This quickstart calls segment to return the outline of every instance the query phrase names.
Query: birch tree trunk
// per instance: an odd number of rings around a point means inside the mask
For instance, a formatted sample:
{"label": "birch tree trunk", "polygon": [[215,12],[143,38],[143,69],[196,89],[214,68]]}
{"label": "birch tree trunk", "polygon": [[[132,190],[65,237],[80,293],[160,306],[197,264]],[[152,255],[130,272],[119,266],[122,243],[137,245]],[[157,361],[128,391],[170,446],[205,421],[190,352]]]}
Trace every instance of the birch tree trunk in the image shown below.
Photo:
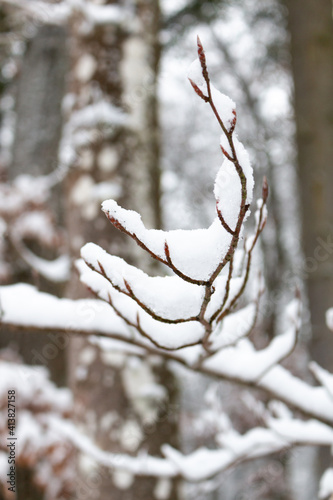
{"label": "birch tree trunk", "polygon": [[[124,6],[122,2],[113,2],[112,6],[118,10],[113,21],[88,26],[79,14],[73,17],[71,27],[71,59],[72,63],[69,92],[65,102],[67,117],[60,154],[61,163],[69,169],[67,177],[67,220],[73,257],[78,257],[80,246],[89,241],[93,241],[112,253],[122,256],[129,261],[147,269],[150,265],[138,250],[113,229],[100,209],[101,200],[115,198],[128,208],[141,211],[145,223],[153,227],[160,227],[159,192],[159,137],[156,86],[159,57],[159,12],[158,1],[138,0]],[[148,453],[159,454],[161,444],[167,441],[176,442],[176,415],[172,406],[176,391],[173,378],[164,363],[155,358],[140,360],[122,353],[106,352],[82,339],[77,339],[72,343],[71,379],[78,410],[78,421],[84,426],[85,430],[103,449],[135,454],[144,448]],[[81,456],[79,460],[79,479],[76,485],[76,498],[85,498],[121,500],[156,498],[177,498],[175,483],[147,478],[138,478],[118,470],[112,472],[99,468],[87,457]],[[68,293],[73,298],[85,292],[73,275]],[[88,316],[99,311],[83,311]]]}

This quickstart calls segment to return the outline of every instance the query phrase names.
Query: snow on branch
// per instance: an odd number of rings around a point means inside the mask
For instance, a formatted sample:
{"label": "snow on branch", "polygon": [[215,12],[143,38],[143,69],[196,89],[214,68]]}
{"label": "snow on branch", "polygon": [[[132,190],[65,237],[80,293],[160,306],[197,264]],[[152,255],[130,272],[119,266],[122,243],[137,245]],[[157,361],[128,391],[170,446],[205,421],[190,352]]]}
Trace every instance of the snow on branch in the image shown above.
{"label": "snow on branch", "polygon": [[[201,343],[208,356],[214,352],[211,339],[224,316],[231,313],[244,291],[249,275],[252,252],[258,237],[264,226],[266,215],[267,183],[264,184],[263,199],[259,204],[256,232],[245,250],[247,263],[244,272],[238,277],[234,262],[243,229],[243,225],[248,214],[253,190],[253,175],[247,153],[234,134],[236,115],[234,103],[211,87],[202,46],[198,38],[198,52],[202,73],[200,81],[196,81],[190,70],[192,86],[211,107],[221,127],[226,143],[222,150],[225,157],[216,179],[214,191],[216,202],[217,217],[208,229],[167,231],[146,229],[138,213],[123,209],[113,200],[104,201],[102,208],[113,225],[131,237],[155,259],[164,264],[174,272],[175,277],[151,278],[116,257],[109,256],[99,247],[89,244],[82,248],[81,255],[90,270],[106,279],[94,278],[81,265],[82,279],[100,298],[107,301],[125,321],[158,346],[166,347],[165,338],[152,338],[142,325],[140,309],[157,321],[169,324],[169,340],[172,335],[171,325],[189,322],[197,323],[203,331],[202,335],[195,334],[195,326],[191,325],[193,333],[193,341],[189,342],[187,325],[178,329],[175,349]],[[129,298],[140,308],[135,307],[137,322],[114,303],[125,303],[113,291],[116,290]],[[253,317],[248,329],[243,335],[249,334],[253,325]],[[168,342],[168,348],[173,348],[172,342]],[[112,287],[106,286],[106,280]],[[182,329],[185,335],[181,339]]]}
{"label": "snow on branch", "polygon": [[[49,200],[54,181],[53,174],[35,177],[26,174],[17,176],[12,183],[0,183],[0,277],[3,282],[10,281],[10,265],[6,262],[13,248],[23,261],[36,272],[50,281],[57,282],[64,282],[69,278],[70,270],[70,261],[69,256],[61,252],[64,246],[64,233],[55,225],[55,218],[47,204]],[[52,249],[52,255],[55,248],[59,249],[60,255],[52,260],[45,259],[35,254],[26,243],[27,241],[37,243],[39,248]]]}

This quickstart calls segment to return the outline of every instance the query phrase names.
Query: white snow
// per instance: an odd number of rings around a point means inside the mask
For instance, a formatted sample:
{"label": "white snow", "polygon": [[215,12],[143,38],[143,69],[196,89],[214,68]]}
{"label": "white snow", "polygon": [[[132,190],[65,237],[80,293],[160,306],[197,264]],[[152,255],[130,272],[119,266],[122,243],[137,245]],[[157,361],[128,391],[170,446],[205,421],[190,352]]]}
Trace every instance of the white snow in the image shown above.
{"label": "white snow", "polygon": [[254,321],[256,309],[255,304],[250,304],[245,307],[233,313],[226,316],[223,320],[221,325],[214,330],[210,338],[212,342],[212,348],[215,350],[221,349],[235,344],[243,337],[248,334],[251,327]]}
{"label": "white snow", "polygon": [[26,207],[30,203],[35,205],[44,203],[48,199],[50,184],[50,180],[48,176],[35,177],[27,175],[20,175],[13,181],[12,185],[6,184],[0,184],[0,213],[11,216],[22,212]]}
{"label": "white snow", "polygon": [[225,469],[232,463],[233,453],[227,450],[212,450],[202,447],[196,450],[192,453],[186,456],[181,453],[177,450],[168,445],[163,445],[162,448],[163,453],[169,461],[175,465],[185,479],[191,481],[200,481],[208,478],[220,471]]}
{"label": "white snow", "polygon": [[291,442],[298,443],[305,443],[321,445],[333,445],[333,428],[321,422],[314,420],[303,421],[301,420],[288,418],[278,419],[270,418],[267,423],[270,428],[279,435]]}
{"label": "white snow", "polygon": [[91,25],[116,25],[125,22],[127,14],[125,8],[115,5],[101,5],[95,4],[81,0],[61,1],[55,4],[45,3],[44,1],[32,0],[23,3],[18,0],[4,0],[4,2],[22,7],[32,15],[36,19],[46,24],[63,24],[69,21],[70,17],[77,12],[80,12],[84,20]]}
{"label": "white snow", "polygon": [[209,358],[204,363],[205,367],[213,371],[225,373],[230,377],[248,381],[257,381],[268,370],[291,352],[296,340],[296,333],[294,328],[290,328],[289,330],[275,337],[267,347],[259,351],[255,350],[252,343],[247,339],[241,339],[235,347],[228,347],[218,352]]}
{"label": "white snow", "polygon": [[259,457],[283,449],[288,444],[285,439],[275,435],[271,431],[266,429],[256,428],[243,435],[238,434],[234,432],[227,432],[224,436],[223,448],[215,450],[208,449],[204,447],[199,448],[192,453],[186,456],[168,445],[163,445],[162,450],[165,456],[178,467],[185,479],[192,481],[198,481],[206,479],[224,470],[242,459],[252,457]]}
{"label": "white snow", "polygon": [[[198,342],[204,336],[204,329],[202,325],[195,321],[190,321],[185,323],[173,324],[162,323],[154,319],[147,313],[131,298],[117,291],[104,277],[90,269],[82,260],[77,263],[80,274],[80,280],[84,283],[101,299],[108,302],[110,297],[114,306],[131,324],[136,325],[139,316],[140,325],[142,329],[154,342],[163,347],[169,349],[177,349],[186,345]],[[135,333],[136,337],[143,338],[140,334]]]}
{"label": "white snow", "polygon": [[126,20],[126,11],[123,6],[113,5],[102,5],[94,4],[90,2],[81,2],[82,10],[88,20],[92,22],[96,25],[116,25],[121,23]]}
{"label": "white snow", "polygon": [[70,259],[68,255],[62,255],[52,261],[40,258],[40,257],[34,254],[26,247],[20,248],[20,254],[23,259],[38,273],[50,281],[57,282],[64,282],[68,280],[70,276],[70,271],[71,263]]}
{"label": "white snow", "polygon": [[[223,94],[219,91],[210,83],[211,94],[212,100],[221,119],[225,127],[229,130],[233,124],[235,117],[234,113],[236,108],[236,104],[227,96]],[[199,59],[195,59],[192,63],[189,68],[188,73],[188,77],[190,81],[197,86],[204,96],[208,97],[208,92],[207,85],[202,74],[202,70],[201,65]]]}
{"label": "white snow", "polygon": [[328,468],[324,473],[320,481],[319,498],[321,499],[325,499],[329,497],[329,496],[333,494],[333,468]]}
{"label": "white snow", "polygon": [[186,230],[180,230],[165,231],[145,228],[140,216],[137,212],[130,210],[126,210],[121,207],[113,200],[107,200],[102,204],[102,208],[108,217],[120,223],[131,236],[139,239],[151,252],[155,254],[167,264],[165,249],[165,243],[167,242],[169,248],[171,261],[178,270],[189,277],[195,280],[204,281],[208,280],[224,257],[231,243],[231,236],[222,226],[217,217],[208,229]]}
{"label": "white snow", "polygon": [[223,94],[219,91],[211,84],[211,91],[213,102],[222,121],[228,131],[229,131],[234,124],[235,119],[235,115],[236,105],[229,97]]}
{"label": "white snow", "polygon": [[74,70],[76,76],[81,82],[85,83],[89,81],[93,76],[97,68],[97,61],[93,55],[88,53],[84,53],[79,59]]}
{"label": "white snow", "polygon": [[263,388],[273,394],[275,398],[279,398],[286,403],[298,408],[307,413],[320,418],[324,418],[333,423],[333,402],[323,387],[312,387],[302,380],[294,376],[281,366],[277,365],[269,370],[258,382],[258,386]]}
{"label": "white snow", "polygon": [[52,295],[41,292],[31,285],[23,284],[15,284],[17,285],[4,286],[0,287],[0,305],[2,313],[1,319],[4,324],[11,324],[25,326],[33,326],[39,328],[57,329],[85,331],[88,333],[98,332],[103,333],[115,332],[126,337],[128,334],[128,329],[124,323],[113,311],[110,306],[98,300],[90,299],[72,300],[64,298],[60,299]]}
{"label": "white snow", "polygon": [[194,83],[205,96],[208,97],[207,87],[206,83],[202,74],[202,70],[200,62],[198,58],[196,58],[189,67],[187,76],[190,81]]}
{"label": "white snow", "polygon": [[23,213],[15,222],[13,232],[17,238],[18,234],[21,240],[26,237],[33,237],[46,244],[50,245],[55,243],[57,239],[57,233],[53,223],[49,214],[44,211],[36,210]]}
{"label": "white snow", "polygon": [[58,389],[48,378],[48,372],[43,366],[29,366],[21,364],[11,363],[4,361],[0,361],[0,400],[7,400],[8,390],[15,390],[19,395],[19,403],[22,407],[31,405],[32,404],[41,407],[49,407],[54,410],[61,411],[68,411],[72,405],[72,397],[71,392],[67,389]]}
{"label": "white snow", "polygon": [[242,197],[241,186],[241,181],[233,163],[227,159],[224,159],[221,167],[218,172],[215,182],[214,189],[214,194],[217,201],[217,205],[225,221],[232,230],[235,230],[240,210]]}
{"label": "white snow", "polygon": [[135,267],[128,264],[122,259],[118,257],[110,255],[96,244],[88,243],[81,250],[81,255],[85,262],[96,271],[101,273],[100,264],[111,284],[124,293],[130,293],[126,287],[125,282],[127,282],[136,298],[154,313],[161,317],[172,320],[182,319],[186,319],[197,316],[199,314],[204,295],[204,287],[190,284],[177,276],[150,277],[145,273]]}
{"label": "white snow", "polygon": [[[107,125],[116,127],[125,124],[127,118],[124,112],[119,108],[105,101],[100,101],[83,108],[72,113],[69,120],[66,124],[63,132],[60,147],[59,158],[60,168],[65,169],[76,160],[76,148],[87,144],[87,133],[82,132],[94,129],[97,131],[98,126],[103,126]],[[98,133],[103,134],[102,129]],[[94,141],[93,137],[90,142]]]}
{"label": "white snow", "polygon": [[333,375],[329,372],[321,367],[316,363],[313,361],[309,363],[309,367],[313,374],[320,383],[327,391],[327,392],[332,398],[333,400]]}
{"label": "white snow", "polygon": [[333,308],[331,308],[327,310],[326,315],[326,323],[329,329],[333,331]]}
{"label": "white snow", "polygon": [[[241,181],[234,164],[229,159],[225,158],[215,180],[214,191],[215,197],[218,203],[218,207],[230,228],[234,230],[236,226],[239,213],[242,196],[242,190]],[[233,140],[236,156],[244,174],[246,179],[246,185],[247,191],[246,200],[246,204],[250,204],[252,200],[254,184],[253,173],[248,154],[241,142],[234,136]],[[222,147],[232,156],[232,154],[229,143],[223,134],[220,141]]]}
{"label": "white snow", "polygon": [[174,477],[178,472],[174,464],[169,461],[162,458],[153,457],[143,453],[135,457],[124,454],[111,453],[102,450],[93,443],[89,438],[78,431],[72,424],[53,418],[52,423],[53,428],[62,436],[66,437],[70,441],[80,450],[95,460],[101,465],[117,470],[122,469],[137,475],[147,475],[161,477]]}

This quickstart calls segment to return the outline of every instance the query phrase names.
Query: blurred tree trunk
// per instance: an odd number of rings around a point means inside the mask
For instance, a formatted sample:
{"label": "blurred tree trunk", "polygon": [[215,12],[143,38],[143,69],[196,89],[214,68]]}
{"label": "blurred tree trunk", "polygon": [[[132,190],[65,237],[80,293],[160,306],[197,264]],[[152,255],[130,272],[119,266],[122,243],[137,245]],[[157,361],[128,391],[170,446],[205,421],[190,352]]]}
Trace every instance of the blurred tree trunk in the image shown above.
{"label": "blurred tree trunk", "polygon": [[[18,175],[27,175],[38,176],[47,175],[55,169],[61,132],[61,103],[64,93],[66,65],[66,34],[63,28],[51,26],[44,26],[37,33],[33,39],[28,42],[26,52],[23,58],[21,71],[17,85],[15,138],[13,148],[13,158],[8,171],[8,177],[12,182]],[[11,343],[17,348],[25,363],[40,364],[43,354],[43,347],[50,342],[43,334],[33,332],[29,335],[8,333],[1,335],[1,348]],[[45,363],[50,370],[53,380],[59,385],[66,385],[65,364],[65,354],[64,350],[58,350],[57,356],[51,359],[46,357]],[[18,254],[13,250],[12,254],[13,282],[34,282],[36,278],[28,265],[24,263]],[[39,277],[39,285],[43,290],[60,296],[62,289],[61,285],[48,282]],[[59,188],[55,192],[51,201],[60,219],[61,205],[60,197],[61,193]],[[40,359],[35,356],[36,351],[41,354]]]}
{"label": "blurred tree trunk", "polygon": [[[23,58],[21,70],[17,84],[16,101],[16,121],[12,163],[9,167],[8,178],[12,181],[19,175],[43,176],[49,173],[55,168],[61,132],[61,106],[64,90],[66,64],[65,31],[61,27],[45,26],[38,30],[32,40],[28,41],[26,51]],[[31,331],[27,333],[15,333],[11,331],[5,331],[2,326],[0,348],[12,346],[26,364],[44,364],[50,370],[51,376],[55,383],[61,386],[66,384],[66,354],[64,349],[56,349],[56,355],[48,356],[50,339],[42,333]],[[17,500],[37,499],[42,498],[41,494],[32,484],[30,471],[20,466],[17,470]],[[34,276],[31,270],[13,250],[11,257],[12,273],[15,282],[34,282]],[[61,287],[57,284],[52,284],[43,280],[39,280],[39,284],[44,291],[56,294],[61,294]],[[60,213],[60,199],[58,191],[52,201],[54,207]]]}
{"label": "blurred tree trunk", "polygon": [[298,156],[299,178],[299,185],[301,196],[301,211],[303,238],[304,262],[302,270],[307,286],[311,317],[312,339],[310,345],[311,357],[328,370],[333,371],[333,337],[325,325],[325,312],[333,303],[333,215],[332,204],[333,182],[333,35],[332,4],[331,0],[287,0],[291,41],[292,66],[295,92],[295,115],[297,131],[296,135]]}
{"label": "blurred tree trunk", "polygon": [[[112,2],[112,6],[119,9],[120,19],[126,15],[126,23],[117,18],[114,22],[91,25],[87,31],[83,29],[84,21],[79,14],[71,19],[71,68],[69,92],[65,107],[67,123],[64,128],[60,159],[68,169],[67,180],[67,220],[72,256],[78,258],[81,245],[91,241],[141,267],[148,269],[152,266],[143,254],[110,225],[100,208],[101,201],[112,197],[128,208],[140,211],[146,224],[151,227],[160,227],[159,190],[159,134],[156,89],[160,50],[159,43],[159,4],[153,0],[136,0],[129,11],[121,2]],[[72,343],[70,368],[72,385],[77,405],[77,417],[87,434],[105,450],[135,454],[142,448],[153,454],[159,454],[161,445],[167,441],[176,444],[176,415],[171,412],[175,391],[173,378],[164,363],[154,359],[143,360],[117,352],[107,352],[83,339],[75,339]],[[102,469],[86,457],[80,456],[75,498],[93,498],[97,500],[136,500],[152,498],[157,488],[166,494],[165,498],[177,498],[175,482],[161,482],[156,479],[135,477],[123,471]],[[74,275],[67,293],[74,298],[86,293]],[[151,386],[157,388],[156,395],[145,393]]]}

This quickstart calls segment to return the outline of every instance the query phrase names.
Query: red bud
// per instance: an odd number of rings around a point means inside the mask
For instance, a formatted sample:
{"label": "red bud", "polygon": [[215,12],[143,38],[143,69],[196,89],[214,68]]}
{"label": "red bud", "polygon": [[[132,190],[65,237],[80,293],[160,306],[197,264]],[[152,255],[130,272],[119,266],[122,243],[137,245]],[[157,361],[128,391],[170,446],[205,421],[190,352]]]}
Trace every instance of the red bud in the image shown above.
{"label": "red bud", "polygon": [[269,191],[268,184],[266,176],[265,175],[263,179],[262,192],[262,197],[264,202],[266,202],[268,197]]}

